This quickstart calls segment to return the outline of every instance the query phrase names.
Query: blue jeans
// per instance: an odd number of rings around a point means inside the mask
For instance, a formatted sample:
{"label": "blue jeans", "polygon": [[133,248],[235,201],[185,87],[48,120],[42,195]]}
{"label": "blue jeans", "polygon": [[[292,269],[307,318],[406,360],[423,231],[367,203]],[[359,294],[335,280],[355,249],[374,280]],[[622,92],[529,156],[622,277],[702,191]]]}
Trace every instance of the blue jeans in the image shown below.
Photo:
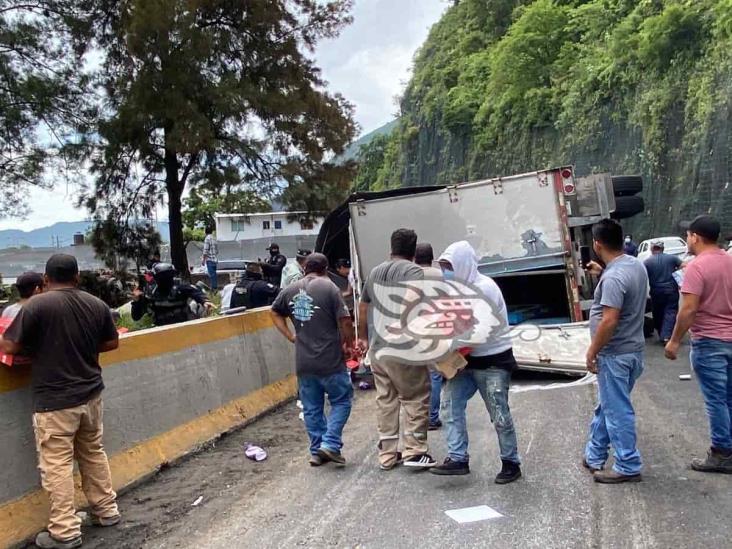
{"label": "blue jeans", "polygon": [[466,420],[466,404],[474,394],[479,391],[494,425],[498,437],[501,459],[520,463],[517,447],[517,439],[508,401],[511,372],[506,370],[494,368],[483,369],[466,369],[460,372],[453,378],[445,381],[441,409],[447,430],[448,455],[452,461],[465,462],[469,460],[468,447],[469,443]]}
{"label": "blue jeans", "polygon": [[439,373],[430,371],[431,385],[430,411],[429,420],[430,424],[435,424],[440,421],[439,413],[440,407],[440,395],[443,383],[443,376]]}
{"label": "blue jeans", "polygon": [[[345,371],[325,376],[311,375],[298,375],[300,401],[302,402],[305,426],[310,439],[310,453],[315,455],[320,447],[339,453],[343,445],[342,440],[342,432],[351,412],[353,389],[349,374]],[[324,407],[326,393],[331,407],[329,416],[325,418]]]}
{"label": "blue jeans", "polygon": [[207,260],[206,265],[208,275],[210,282],[210,286],[213,290],[217,290],[217,262],[213,261]]}
{"label": "blue jeans", "polygon": [[643,372],[643,352],[614,355],[599,355],[597,359],[598,365],[598,402],[590,427],[590,433],[585,452],[585,459],[592,468],[602,468],[609,457],[609,447],[612,443],[615,454],[615,463],[613,469],[618,473],[625,475],[635,475],[640,473],[642,465],[641,456],[636,445],[636,436],[635,413],[631,401],[630,394],[637,380]]}
{"label": "blue jeans", "polygon": [[651,292],[652,316],[653,314],[654,327],[661,339],[666,340],[670,339],[674,328],[678,311],[679,301],[679,294],[677,290],[674,292]]}
{"label": "blue jeans", "polygon": [[697,377],[705,403],[706,412],[709,419],[711,444],[714,448],[724,450],[732,450],[732,342],[728,342],[709,338],[702,338],[697,340],[692,340],[691,353],[691,362]]}

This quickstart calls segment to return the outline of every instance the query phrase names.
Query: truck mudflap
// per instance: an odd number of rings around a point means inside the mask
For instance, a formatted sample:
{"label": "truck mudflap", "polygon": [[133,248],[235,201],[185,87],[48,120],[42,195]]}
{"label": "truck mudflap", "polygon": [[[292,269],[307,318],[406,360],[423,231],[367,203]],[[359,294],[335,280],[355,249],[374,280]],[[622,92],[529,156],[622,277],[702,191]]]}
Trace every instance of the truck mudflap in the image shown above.
{"label": "truck mudflap", "polygon": [[520,368],[524,369],[559,372],[581,375],[586,373],[586,353],[591,341],[589,323],[585,322],[549,325],[520,324],[512,329],[514,355]]}

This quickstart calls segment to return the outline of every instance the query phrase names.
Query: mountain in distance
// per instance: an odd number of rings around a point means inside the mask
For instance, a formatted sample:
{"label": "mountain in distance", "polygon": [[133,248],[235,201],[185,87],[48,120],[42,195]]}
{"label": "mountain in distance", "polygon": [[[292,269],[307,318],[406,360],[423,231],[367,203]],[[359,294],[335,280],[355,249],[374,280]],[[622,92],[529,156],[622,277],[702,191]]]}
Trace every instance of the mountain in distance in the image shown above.
{"label": "mountain in distance", "polygon": [[343,163],[352,160],[356,160],[362,146],[366,145],[378,136],[391,134],[396,127],[400,119],[396,119],[362,136],[350,144],[338,158],[336,163]]}
{"label": "mountain in distance", "polygon": [[[40,228],[29,231],[25,231],[12,229],[0,230],[0,249],[27,246],[32,248],[51,247],[59,246],[64,247],[72,244],[74,235],[78,233],[86,234],[92,225],[93,221],[80,221],[76,222],[59,222],[47,227]],[[169,239],[169,226],[167,222],[156,222],[157,229],[166,243]]]}

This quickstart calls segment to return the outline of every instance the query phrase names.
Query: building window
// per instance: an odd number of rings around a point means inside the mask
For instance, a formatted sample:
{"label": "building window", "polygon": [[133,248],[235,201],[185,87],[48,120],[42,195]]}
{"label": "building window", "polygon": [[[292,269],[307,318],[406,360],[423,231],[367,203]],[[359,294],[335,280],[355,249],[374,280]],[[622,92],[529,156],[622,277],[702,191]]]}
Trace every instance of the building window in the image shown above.
{"label": "building window", "polygon": [[314,226],[312,221],[311,220],[301,219],[300,221],[300,225],[302,230],[312,230]]}
{"label": "building window", "polygon": [[246,227],[247,223],[245,219],[231,219],[231,228],[232,232],[241,232],[246,230]]}
{"label": "building window", "polygon": [[282,221],[280,220],[275,220],[274,222],[274,226],[275,230],[283,229],[282,228]]}
{"label": "building window", "polygon": [[269,220],[265,220],[262,222],[262,226],[263,230],[270,230],[270,222]]}

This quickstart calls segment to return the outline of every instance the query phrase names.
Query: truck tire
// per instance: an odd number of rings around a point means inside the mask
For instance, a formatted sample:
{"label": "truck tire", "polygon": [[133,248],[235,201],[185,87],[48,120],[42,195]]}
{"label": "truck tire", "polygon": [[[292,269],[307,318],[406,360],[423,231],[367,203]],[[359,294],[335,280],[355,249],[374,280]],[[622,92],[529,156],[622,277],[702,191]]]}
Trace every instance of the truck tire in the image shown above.
{"label": "truck tire", "polygon": [[612,214],[611,217],[615,219],[624,219],[632,217],[644,211],[645,207],[643,198],[639,196],[621,196],[615,198],[616,206],[615,210]]}
{"label": "truck tire", "polygon": [[613,191],[616,196],[632,196],[642,191],[643,189],[643,180],[641,176],[633,175],[629,176],[612,176]]}

